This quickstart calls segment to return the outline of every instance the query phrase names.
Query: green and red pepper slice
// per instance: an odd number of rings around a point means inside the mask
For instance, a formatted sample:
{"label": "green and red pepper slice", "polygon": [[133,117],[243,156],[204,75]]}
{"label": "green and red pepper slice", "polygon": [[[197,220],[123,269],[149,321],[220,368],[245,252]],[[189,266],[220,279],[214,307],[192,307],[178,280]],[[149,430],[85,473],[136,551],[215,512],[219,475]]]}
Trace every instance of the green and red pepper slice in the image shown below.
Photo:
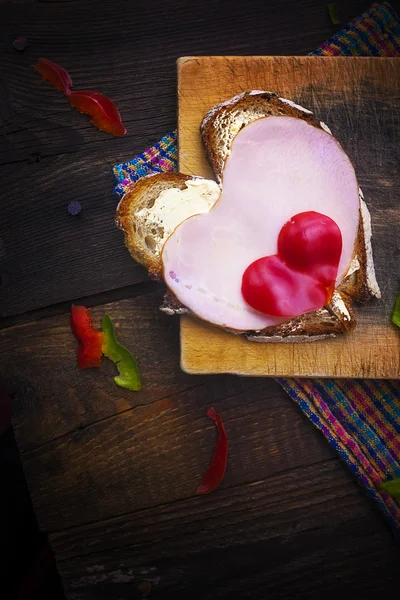
{"label": "green and red pepper slice", "polygon": [[136,391],[141,389],[141,379],[136,361],[132,354],[125,347],[118,343],[113,324],[108,314],[105,314],[102,321],[102,332],[95,330],[92,325],[92,319],[90,311],[86,307],[72,305],[71,310],[71,324],[72,330],[79,343],[78,350],[78,364],[81,369],[92,367],[99,367],[101,362],[101,358],[103,354],[115,363],[120,374],[114,378],[115,383],[121,387]]}

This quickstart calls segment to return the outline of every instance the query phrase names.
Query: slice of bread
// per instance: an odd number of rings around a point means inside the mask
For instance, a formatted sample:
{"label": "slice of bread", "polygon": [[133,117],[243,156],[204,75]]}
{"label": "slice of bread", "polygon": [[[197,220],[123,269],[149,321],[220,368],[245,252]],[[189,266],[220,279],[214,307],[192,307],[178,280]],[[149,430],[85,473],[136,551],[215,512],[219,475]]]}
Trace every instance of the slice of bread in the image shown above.
{"label": "slice of bread", "polygon": [[[356,321],[352,305],[353,301],[361,302],[373,297],[380,297],[380,292],[375,276],[371,245],[371,225],[369,213],[360,189],[360,224],[352,261],[348,273],[336,290],[329,305],[321,309],[289,320],[279,326],[269,327],[261,331],[253,331],[243,332],[249,340],[261,342],[302,341],[311,341],[349,331],[355,327]],[[206,151],[218,182],[222,181],[225,160],[229,155],[232,142],[239,131],[254,120],[270,116],[290,116],[305,120],[311,125],[331,133],[327,126],[316,119],[312,113],[288,100],[280,98],[273,92],[250,91],[241,94],[212,108],[204,118],[201,124],[201,133]],[[162,278],[163,270],[160,253],[157,249],[157,230],[151,236],[143,234],[137,213],[145,207],[150,208],[163,190],[172,187],[184,189],[187,180],[192,178],[186,175],[169,173],[149,176],[139,180],[123,198],[118,207],[116,220],[117,224],[124,232],[126,244],[134,259],[147,267],[151,276],[158,279]],[[162,310],[168,314],[179,314],[190,313],[171,292],[167,292]]]}
{"label": "slice of bread", "polygon": [[144,230],[136,214],[143,209],[151,208],[161,193],[170,188],[184,189],[186,181],[192,177],[179,173],[161,173],[163,174],[149,175],[144,177],[135,182],[121,200],[117,208],[116,225],[124,232],[125,244],[134,259],[147,268],[151,277],[155,279],[162,279],[163,269],[160,254],[157,250],[157,238],[162,237],[160,230],[156,227],[150,232]]}

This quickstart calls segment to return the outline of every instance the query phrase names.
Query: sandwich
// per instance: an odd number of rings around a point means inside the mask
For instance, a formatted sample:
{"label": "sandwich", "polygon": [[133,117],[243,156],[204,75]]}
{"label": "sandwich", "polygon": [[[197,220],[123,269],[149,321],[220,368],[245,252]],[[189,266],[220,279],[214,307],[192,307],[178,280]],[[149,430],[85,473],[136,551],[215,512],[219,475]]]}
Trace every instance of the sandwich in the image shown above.
{"label": "sandwich", "polygon": [[188,314],[256,342],[298,342],[319,340],[352,330],[357,325],[353,304],[381,297],[375,275],[371,244],[371,219],[350,160],[327,126],[316,118],[312,112],[272,92],[248,91],[213,107],[205,116],[201,124],[201,134],[206,153],[215,174],[215,181],[180,173],[166,173],[146,176],[133,184],[117,206],[116,224],[124,233],[125,243],[133,258],[147,268],[151,277],[165,282],[167,290],[161,310],[169,314]]}

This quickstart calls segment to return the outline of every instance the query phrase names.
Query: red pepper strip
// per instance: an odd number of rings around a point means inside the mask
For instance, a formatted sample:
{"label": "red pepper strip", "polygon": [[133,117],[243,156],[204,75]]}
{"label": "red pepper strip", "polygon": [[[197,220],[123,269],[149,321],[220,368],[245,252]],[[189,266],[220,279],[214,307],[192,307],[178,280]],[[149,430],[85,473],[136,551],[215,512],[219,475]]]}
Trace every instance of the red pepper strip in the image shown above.
{"label": "red pepper strip", "polygon": [[88,114],[92,117],[91,123],[99,129],[116,136],[121,136],[125,134],[126,130],[122,122],[120,114],[114,103],[106,96],[100,93],[91,91],[80,91],[71,93],[68,98],[71,105],[81,112]]}
{"label": "red pepper strip", "polygon": [[228,448],[228,438],[220,415],[216,412],[214,408],[210,408],[206,413],[208,417],[214,420],[218,429],[219,436],[212,461],[200,485],[197,490],[196,494],[207,494],[214,490],[221,482],[224,476],[227,464]]}
{"label": "red pepper strip", "polygon": [[79,343],[78,352],[78,364],[81,369],[92,367],[100,367],[102,352],[102,333],[95,330],[92,326],[92,319],[90,311],[85,306],[76,306],[72,305],[71,310],[71,327],[73,332]]}
{"label": "red pepper strip", "polygon": [[44,58],[39,58],[37,63],[32,67],[41,74],[43,81],[47,81],[57,89],[66,95],[71,94],[70,89],[72,86],[72,80],[69,74],[65,69],[54,63]]}

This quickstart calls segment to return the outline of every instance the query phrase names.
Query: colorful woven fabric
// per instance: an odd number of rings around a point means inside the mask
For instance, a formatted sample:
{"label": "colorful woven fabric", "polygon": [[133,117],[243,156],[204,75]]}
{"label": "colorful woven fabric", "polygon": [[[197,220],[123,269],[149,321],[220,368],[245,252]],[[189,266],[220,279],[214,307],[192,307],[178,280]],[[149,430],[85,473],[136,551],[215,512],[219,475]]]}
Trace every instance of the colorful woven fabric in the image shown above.
{"label": "colorful woven fabric", "polygon": [[161,140],[145,151],[128,162],[118,165],[113,168],[114,175],[118,182],[115,188],[115,192],[118,197],[122,197],[132,182],[136,181],[141,177],[153,173],[171,171],[176,171],[178,166],[177,159],[177,133],[175,131],[165,135]]}
{"label": "colorful woven fabric", "polygon": [[366,488],[370,496],[375,500],[396,533],[400,537],[400,502],[391,498],[386,493],[380,493],[377,487],[381,482],[400,476],[400,381],[296,379],[277,379],[290,396],[321,431],[353,472],[360,484]]}
{"label": "colorful woven fabric", "polygon": [[356,18],[336,34],[309,55],[326,56],[337,56],[341,55],[356,56],[371,56],[394,57],[400,55],[400,19],[388,1],[374,4],[360,16]]}
{"label": "colorful woven fabric", "polygon": [[[279,379],[278,381],[309,418],[322,432],[380,508],[395,532],[400,536],[400,503],[378,489],[379,483],[400,476],[400,381],[296,379]],[[400,56],[400,20],[388,2],[374,4],[359,17],[355,19],[311,54],[321,56],[351,55],[362,56]],[[151,148],[127,163],[114,167],[114,173],[118,182],[115,191],[121,197],[131,182],[151,172],[176,170],[177,165],[176,132],[171,132]]]}

